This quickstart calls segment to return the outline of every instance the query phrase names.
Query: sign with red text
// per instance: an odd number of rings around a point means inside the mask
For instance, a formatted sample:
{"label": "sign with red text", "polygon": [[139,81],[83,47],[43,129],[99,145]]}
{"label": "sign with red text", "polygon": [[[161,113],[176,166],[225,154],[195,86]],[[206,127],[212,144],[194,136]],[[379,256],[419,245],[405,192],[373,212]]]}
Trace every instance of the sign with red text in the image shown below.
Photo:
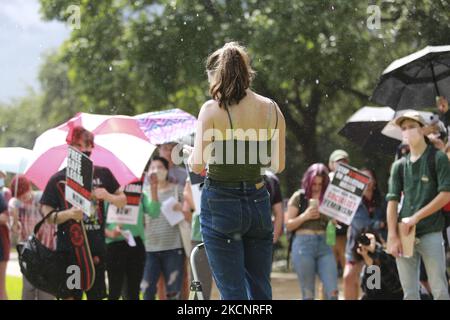
{"label": "sign with red text", "polygon": [[65,197],[66,201],[76,207],[80,208],[85,214],[90,215],[91,199],[93,172],[93,163],[86,155],[74,148],[69,146],[68,151],[66,173],[66,178]]}
{"label": "sign with red text", "polygon": [[137,225],[138,221],[139,211],[139,207],[143,189],[143,181],[137,181],[126,186],[124,192],[127,198],[127,205],[120,209],[110,203],[107,214],[107,223],[112,223],[133,225]]}
{"label": "sign with red text", "polygon": [[371,178],[352,167],[345,164],[339,163],[336,169],[333,179],[327,188],[322,202],[319,208],[319,211],[324,214],[345,224],[350,225],[353,218],[361,202],[364,191]]}

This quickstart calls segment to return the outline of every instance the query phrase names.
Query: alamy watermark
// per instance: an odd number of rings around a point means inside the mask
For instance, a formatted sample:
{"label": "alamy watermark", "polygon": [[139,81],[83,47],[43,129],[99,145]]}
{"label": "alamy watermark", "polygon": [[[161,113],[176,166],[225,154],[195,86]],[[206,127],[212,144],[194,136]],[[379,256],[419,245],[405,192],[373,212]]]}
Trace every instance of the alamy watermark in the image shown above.
{"label": "alamy watermark", "polygon": [[367,267],[366,268],[364,272],[371,275],[366,279],[366,287],[371,290],[375,290],[373,289],[380,290],[381,288],[381,271],[379,266],[375,265],[371,265]]}
{"label": "alamy watermark", "polygon": [[66,281],[66,285],[69,290],[76,290],[74,289],[80,290],[81,288],[81,271],[79,266],[75,265],[69,265],[66,270],[66,275],[67,273],[68,277]]}
{"label": "alamy watermark", "polygon": [[67,7],[65,12],[68,16],[67,21],[67,23],[72,30],[79,29],[81,28],[81,9],[79,5],[71,5]]}
{"label": "alamy watermark", "polygon": [[[220,130],[213,128],[214,129],[200,130],[204,133],[202,139],[196,139],[199,145],[194,149],[191,162],[195,165],[209,164],[216,165],[230,165],[234,164],[239,165],[261,165],[261,175],[268,169],[274,172],[278,172],[279,167],[280,139],[279,129],[234,129],[226,129],[225,134]],[[178,144],[172,150],[171,158],[174,164],[179,165],[186,161],[182,151],[184,145]]]}

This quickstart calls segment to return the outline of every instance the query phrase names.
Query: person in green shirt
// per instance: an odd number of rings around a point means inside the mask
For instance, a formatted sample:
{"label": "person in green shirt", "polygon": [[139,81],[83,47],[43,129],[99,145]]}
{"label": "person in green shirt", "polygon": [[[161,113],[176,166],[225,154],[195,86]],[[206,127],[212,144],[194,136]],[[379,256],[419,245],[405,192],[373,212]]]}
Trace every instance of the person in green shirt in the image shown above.
{"label": "person in green shirt", "polygon": [[[401,128],[404,142],[410,146],[410,152],[404,160],[400,159],[393,164],[389,181],[389,191],[386,198],[388,202],[387,214],[388,230],[388,252],[395,256],[405,299],[414,300],[420,300],[419,285],[419,279],[420,257],[423,260],[434,299],[449,300],[448,285],[445,273],[445,255],[443,243],[442,232],[444,225],[444,218],[441,212],[442,207],[450,201],[450,166],[447,156],[442,152],[433,148],[424,134],[425,121],[417,111],[410,111],[395,119],[394,123]],[[412,257],[404,257],[402,244],[400,240],[398,227],[403,228],[402,233],[409,234],[416,226],[414,250]],[[402,206],[398,214],[398,207],[403,192]],[[433,167],[427,162],[435,161]],[[403,224],[399,225],[400,220]]]}
{"label": "person in green shirt", "polygon": [[[122,293],[123,285],[126,281],[125,300],[139,300],[140,284],[143,277],[145,262],[145,248],[144,243],[145,239],[144,224],[144,214],[148,215],[152,218],[159,218],[161,203],[158,201],[156,176],[151,176],[150,180],[151,190],[151,199],[147,194],[143,192],[139,203],[137,225],[108,223],[105,231],[107,248],[107,268],[109,287],[108,300],[118,300]],[[133,236],[133,239],[125,239],[124,233]]]}

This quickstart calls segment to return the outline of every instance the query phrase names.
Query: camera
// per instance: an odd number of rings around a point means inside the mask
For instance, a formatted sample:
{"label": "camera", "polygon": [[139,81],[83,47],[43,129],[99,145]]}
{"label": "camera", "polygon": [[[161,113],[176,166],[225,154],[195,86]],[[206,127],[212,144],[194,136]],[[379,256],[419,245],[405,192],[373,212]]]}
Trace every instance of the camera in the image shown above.
{"label": "camera", "polygon": [[370,245],[370,239],[366,236],[367,235],[363,233],[361,234],[356,238],[356,242],[361,245],[366,246]]}

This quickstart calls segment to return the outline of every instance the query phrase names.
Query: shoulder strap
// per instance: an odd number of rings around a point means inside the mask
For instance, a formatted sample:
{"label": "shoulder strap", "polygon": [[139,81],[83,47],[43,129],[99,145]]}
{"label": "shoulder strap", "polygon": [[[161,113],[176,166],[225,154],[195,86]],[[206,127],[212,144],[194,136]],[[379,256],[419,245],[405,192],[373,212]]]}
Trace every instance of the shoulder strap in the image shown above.
{"label": "shoulder strap", "polygon": [[230,124],[231,131],[232,129],[233,131],[233,126],[231,117],[228,107],[225,107],[225,108],[227,112]]}
{"label": "shoulder strap", "polygon": [[306,196],[303,190],[300,191],[299,208],[299,215],[304,212],[307,208],[307,201]]}
{"label": "shoulder strap", "polygon": [[53,213],[57,211],[56,209],[55,209],[51,211],[36,224],[34,228],[34,235],[38,235],[36,234],[38,233],[40,228],[47,218],[50,217]]}
{"label": "shoulder strap", "polygon": [[405,171],[406,159],[404,156],[400,161],[398,167],[399,165],[398,171],[399,169],[399,177],[401,189],[401,191],[404,191],[404,181]]}
{"label": "shoulder strap", "polygon": [[436,157],[437,149],[434,147],[432,147],[428,155],[427,161],[429,170],[432,177],[436,183],[437,184],[438,182],[436,168]]}
{"label": "shoulder strap", "polygon": [[[273,130],[275,131],[277,129],[278,123],[278,112],[277,105],[271,98],[271,101],[274,107],[275,111],[276,118],[276,122],[275,126]],[[273,135],[271,136],[271,140],[272,139],[275,133],[273,133]],[[270,128],[270,122],[269,124],[269,130]]]}

